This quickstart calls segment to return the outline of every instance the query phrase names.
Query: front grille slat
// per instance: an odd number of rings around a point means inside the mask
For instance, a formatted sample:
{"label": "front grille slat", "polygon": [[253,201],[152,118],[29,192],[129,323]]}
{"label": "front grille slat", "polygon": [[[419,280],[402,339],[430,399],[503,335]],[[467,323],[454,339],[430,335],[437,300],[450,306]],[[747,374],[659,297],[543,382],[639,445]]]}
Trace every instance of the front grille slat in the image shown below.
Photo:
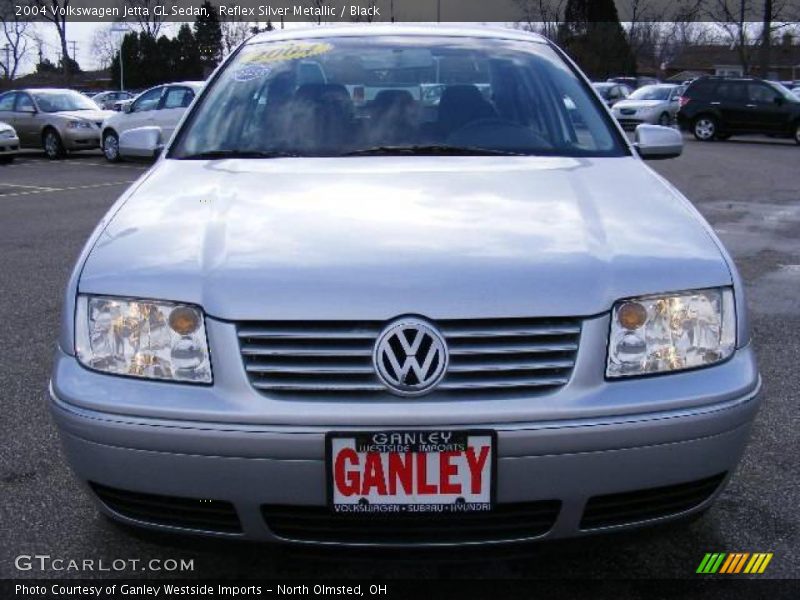
{"label": "front grille slat", "polygon": [[[433,398],[445,395],[502,392],[506,394],[540,394],[555,390],[568,383],[575,363],[582,323],[577,318],[508,318],[504,319],[464,319],[442,320],[433,323],[445,338],[450,358],[447,372],[437,388],[426,397]],[[253,387],[266,393],[313,394],[335,394],[383,393],[390,399],[389,392],[376,375],[372,361],[376,341],[388,323],[380,321],[249,321],[236,324],[244,366]]]}
{"label": "front grille slat", "polygon": [[284,539],[298,541],[401,544],[408,543],[460,543],[482,541],[509,541],[535,538],[548,532],[553,526],[560,512],[561,502],[556,500],[544,500],[526,503],[496,505],[493,511],[486,513],[453,514],[351,515],[334,514],[326,507],[314,507],[265,505],[261,507],[263,517],[269,529],[277,536]]}

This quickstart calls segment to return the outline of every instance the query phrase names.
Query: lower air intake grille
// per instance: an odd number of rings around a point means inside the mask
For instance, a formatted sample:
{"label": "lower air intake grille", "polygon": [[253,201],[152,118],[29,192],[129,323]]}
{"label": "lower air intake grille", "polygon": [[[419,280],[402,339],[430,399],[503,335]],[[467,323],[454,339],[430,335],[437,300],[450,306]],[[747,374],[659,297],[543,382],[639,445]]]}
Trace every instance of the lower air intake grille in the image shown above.
{"label": "lower air intake grille", "polygon": [[[386,391],[375,373],[372,359],[375,342],[388,322],[374,321],[259,321],[237,323],[237,330],[243,362],[251,384],[256,388],[270,393],[335,394],[373,393]],[[505,319],[476,319],[442,320],[433,323],[445,338],[449,356],[448,370],[433,394],[459,393],[516,392],[528,394],[552,391],[566,384],[570,378],[577,353],[581,327],[580,319],[509,318]]]}
{"label": "lower air intake grille", "polygon": [[496,542],[520,540],[537,537],[548,532],[556,521],[561,505],[559,500],[511,504],[500,504],[490,513],[385,516],[373,515],[333,515],[327,507],[313,507],[262,505],[262,514],[270,530],[277,536],[286,540],[318,542],[403,544],[437,543]]}
{"label": "lower air intake grille", "polygon": [[709,478],[675,485],[593,497],[587,502],[580,525],[581,530],[625,524],[678,514],[698,506],[713,495],[725,477],[725,472]]}
{"label": "lower air intake grille", "polygon": [[99,499],[109,508],[123,516],[143,522],[198,530],[231,533],[241,533],[242,529],[235,509],[231,502],[167,496],[128,491],[103,486],[92,482],[90,486]]}

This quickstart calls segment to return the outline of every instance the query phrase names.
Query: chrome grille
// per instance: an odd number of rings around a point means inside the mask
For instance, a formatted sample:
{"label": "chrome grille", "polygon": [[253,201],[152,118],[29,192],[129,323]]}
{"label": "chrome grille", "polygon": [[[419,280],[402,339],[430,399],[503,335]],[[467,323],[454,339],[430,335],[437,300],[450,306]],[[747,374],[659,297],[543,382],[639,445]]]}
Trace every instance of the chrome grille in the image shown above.
{"label": "chrome grille", "polygon": [[[324,394],[337,393],[388,392],[378,379],[372,363],[373,350],[377,338],[388,322],[379,321],[265,321],[239,323],[237,329],[244,365],[251,383],[257,389],[271,392],[319,393]],[[582,325],[578,319],[480,319],[476,320],[443,320],[434,322],[446,339],[450,360],[445,378],[431,394],[453,392],[517,390],[527,393],[550,391],[567,383],[573,368]]]}

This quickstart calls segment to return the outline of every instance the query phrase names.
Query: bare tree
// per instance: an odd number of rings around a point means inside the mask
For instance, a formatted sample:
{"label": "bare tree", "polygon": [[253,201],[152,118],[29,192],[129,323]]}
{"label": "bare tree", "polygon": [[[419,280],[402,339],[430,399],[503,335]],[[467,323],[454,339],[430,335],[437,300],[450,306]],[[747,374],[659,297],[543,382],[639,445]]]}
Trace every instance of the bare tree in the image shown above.
{"label": "bare tree", "polygon": [[112,31],[112,26],[106,26],[98,29],[94,32],[91,42],[91,51],[101,68],[109,68],[111,65],[119,49],[119,41],[114,31]]}
{"label": "bare tree", "polygon": [[16,14],[12,0],[0,0],[0,45],[3,52],[0,56],[0,70],[6,79],[13,79],[16,75],[19,68],[25,59],[29,49],[29,22],[20,20]]}
{"label": "bare tree", "polygon": [[220,25],[222,33],[223,49],[225,55],[229,54],[242,42],[248,38],[253,34],[254,28],[253,23],[246,21],[240,16],[226,16],[220,18]]}
{"label": "bare tree", "polygon": [[[169,13],[169,8],[174,5],[174,0],[124,0],[127,5],[135,11],[134,16],[136,22],[143,33],[155,39],[159,34],[164,23],[164,18],[163,14]],[[158,11],[162,14],[156,14],[155,7],[163,7],[164,11]]]}
{"label": "bare tree", "polygon": [[70,0],[32,0],[36,6],[45,8],[44,18],[48,21],[54,24],[57,29],[60,43],[61,60],[64,76],[68,79],[71,75],[71,67],[72,61],[69,55],[67,40],[67,11],[70,4]]}
{"label": "bare tree", "polygon": [[541,34],[550,39],[555,40],[558,35],[559,29],[563,21],[564,12],[566,0],[513,0],[522,12],[522,18],[518,23],[523,29]]}
{"label": "bare tree", "polygon": [[753,58],[756,36],[756,28],[754,22],[758,21],[757,0],[708,0],[707,15],[718,27],[722,34],[724,39],[736,52],[744,74],[749,74]]}

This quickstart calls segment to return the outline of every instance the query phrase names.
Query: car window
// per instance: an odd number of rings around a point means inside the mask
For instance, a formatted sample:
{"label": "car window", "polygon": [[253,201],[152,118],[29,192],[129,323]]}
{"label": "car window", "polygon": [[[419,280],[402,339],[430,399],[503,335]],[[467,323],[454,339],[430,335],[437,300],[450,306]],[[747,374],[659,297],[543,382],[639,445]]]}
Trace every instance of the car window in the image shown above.
{"label": "car window", "polygon": [[163,105],[163,109],[183,108],[188,107],[194,97],[194,93],[191,89],[184,87],[171,87],[167,92]]}
{"label": "car window", "polygon": [[157,108],[164,88],[162,87],[158,87],[143,93],[134,103],[132,108],[132,112],[143,112],[153,110]]}
{"label": "car window", "polygon": [[[245,46],[217,77],[182,129],[169,156],[187,157],[210,153],[289,154],[303,156],[338,156],[372,152],[401,153],[435,147],[438,153],[477,153],[481,151],[572,156],[621,156],[628,152],[604,107],[552,47],[538,42],[492,39],[405,35],[401,36],[316,38],[312,40],[261,42]],[[306,82],[313,62],[316,82]]]}
{"label": "car window", "polygon": [[745,90],[743,84],[736,82],[728,81],[730,82],[721,82],[718,86],[714,97],[728,101],[743,101],[745,98]]}
{"label": "car window", "polygon": [[35,106],[31,97],[28,94],[22,93],[17,94],[16,111],[21,112],[32,112],[35,110]]}
{"label": "car window", "polygon": [[758,83],[749,83],[747,87],[748,93],[748,99],[750,102],[761,103],[773,103],[778,96],[777,92],[773,89],[765,85]]}
{"label": "car window", "polygon": [[634,91],[629,97],[631,100],[656,100],[663,101],[668,99],[672,90],[672,86],[654,85],[647,85]]}
{"label": "car window", "polygon": [[13,111],[14,107],[15,100],[16,94],[12,92],[13,93],[7,93],[1,96],[0,97],[0,111]]}
{"label": "car window", "polygon": [[716,82],[709,80],[697,80],[691,83],[687,89],[685,95],[694,98],[706,98],[713,95],[716,87]]}

